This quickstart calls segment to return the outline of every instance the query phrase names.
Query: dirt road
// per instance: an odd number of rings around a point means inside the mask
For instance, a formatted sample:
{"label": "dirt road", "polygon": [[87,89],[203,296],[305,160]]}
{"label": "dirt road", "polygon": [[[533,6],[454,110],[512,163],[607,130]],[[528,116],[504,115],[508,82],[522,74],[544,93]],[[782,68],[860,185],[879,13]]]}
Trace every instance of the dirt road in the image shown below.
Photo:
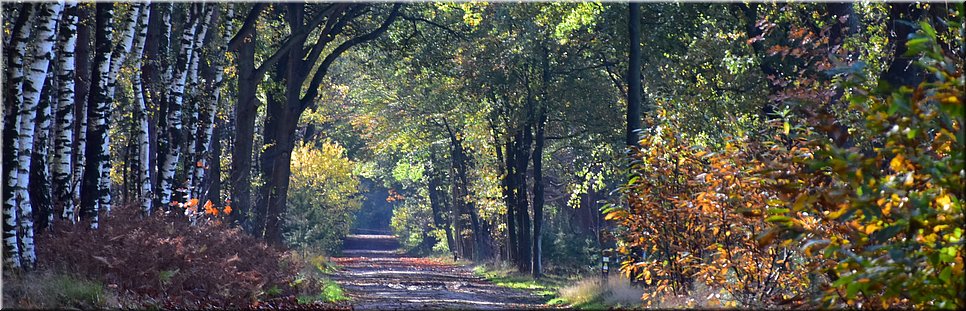
{"label": "dirt road", "polygon": [[386,235],[351,235],[345,239],[343,257],[334,257],[333,261],[343,267],[331,278],[342,286],[355,309],[405,309],[414,310],[437,309],[531,309],[546,308],[543,304],[547,299],[525,291],[500,287],[474,275],[470,267],[453,265],[426,258],[405,257],[398,250],[399,245],[394,237]]}

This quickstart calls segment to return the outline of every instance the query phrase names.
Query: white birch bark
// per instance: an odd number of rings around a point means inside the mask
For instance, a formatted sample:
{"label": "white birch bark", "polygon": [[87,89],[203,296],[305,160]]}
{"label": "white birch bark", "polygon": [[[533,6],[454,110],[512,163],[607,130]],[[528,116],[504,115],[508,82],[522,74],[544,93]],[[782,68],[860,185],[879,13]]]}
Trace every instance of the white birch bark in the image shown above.
{"label": "white birch bark", "polygon": [[[34,4],[26,4],[21,14],[27,14],[26,22],[13,37],[11,51],[9,67],[6,71],[6,85],[4,101],[5,109],[11,116],[5,116],[5,141],[10,143],[4,147],[4,170],[6,174],[3,187],[4,205],[3,209],[4,223],[3,237],[6,263],[13,267],[17,268],[21,266],[21,258],[20,241],[18,232],[19,224],[19,210],[17,197],[19,158],[20,111],[23,107],[23,96],[22,88],[24,77],[24,60],[26,56],[28,39],[32,32],[32,22],[35,12]],[[13,131],[6,131],[11,127]]]}
{"label": "white birch bark", "polygon": [[37,15],[39,23],[35,36],[40,41],[35,44],[31,50],[33,57],[23,84],[23,105],[20,111],[20,124],[19,139],[17,185],[16,189],[19,208],[21,242],[22,246],[21,259],[23,265],[30,267],[36,262],[36,257],[34,243],[33,212],[28,191],[28,186],[31,163],[31,153],[34,146],[35,120],[37,113],[37,107],[40,97],[40,93],[47,75],[48,68],[53,52],[53,46],[56,41],[56,27],[65,2],[60,1],[43,5]]}
{"label": "white birch bark", "polygon": [[197,143],[202,128],[199,116],[199,111],[202,107],[198,101],[199,95],[199,88],[200,82],[198,78],[198,69],[201,56],[201,48],[209,27],[213,21],[213,14],[217,8],[213,6],[208,11],[203,22],[200,26],[199,33],[195,36],[194,47],[195,53],[192,55],[188,81],[190,82],[186,92],[190,92],[189,103],[192,114],[188,130],[192,135],[189,141],[187,152],[190,156],[185,158],[191,163],[187,163],[186,167],[188,175],[186,200],[193,198],[198,198],[198,190],[196,186],[196,181],[195,170],[199,167]]}
{"label": "white birch bark", "polygon": [[140,72],[150,16],[150,1],[144,3],[138,23],[139,30],[133,49],[133,56],[135,60],[134,67],[137,71],[134,75],[132,81],[132,85],[136,111],[134,113],[137,124],[137,137],[138,155],[136,163],[139,188],[138,197],[140,201],[142,212],[146,215],[151,214],[153,199],[152,190],[152,186],[150,178],[150,161],[151,143],[148,136],[148,130],[147,108],[143,90],[143,86]]}
{"label": "white birch bark", "polygon": [[108,84],[108,94],[114,98],[116,83],[120,69],[126,59],[127,56],[131,51],[136,29],[144,4],[140,4],[132,3],[132,9],[130,13],[126,18],[123,24],[123,32],[119,34],[121,39],[115,48],[112,53],[111,66]]}
{"label": "white birch bark", "polygon": [[62,210],[61,219],[73,219],[73,213],[68,214],[68,210],[72,210],[71,194],[73,178],[72,171],[72,155],[74,111],[74,94],[75,58],[74,53],[77,41],[77,34],[76,29],[78,21],[76,0],[70,0],[65,5],[65,12],[61,22],[61,28],[59,37],[58,66],[57,78],[58,82],[58,95],[57,110],[53,112],[57,121],[54,131],[53,183],[53,199],[55,203],[55,211]]}
{"label": "white birch bark", "polygon": [[225,27],[222,37],[222,42],[218,50],[215,54],[215,58],[213,62],[214,81],[210,81],[207,89],[212,91],[206,97],[208,100],[207,115],[207,119],[204,125],[204,131],[201,131],[198,140],[202,143],[196,151],[196,161],[201,165],[195,165],[193,176],[193,189],[195,189],[196,196],[199,197],[206,195],[201,190],[201,186],[204,182],[205,171],[208,166],[208,158],[211,157],[217,161],[217,155],[208,155],[213,136],[213,132],[218,105],[220,101],[220,95],[223,85],[223,75],[226,62],[227,44],[234,32],[231,21],[234,17],[234,13],[232,5],[228,3],[227,7]]}
{"label": "white birch bark", "polygon": [[[108,87],[111,65],[114,30],[113,23],[114,9],[113,4],[99,4],[97,10],[98,28],[103,26],[103,29],[97,29],[95,54],[92,70],[95,76],[92,80],[92,88],[88,105],[93,105],[89,108],[87,135],[87,165],[84,169],[84,186],[82,190],[90,193],[82,196],[82,204],[91,204],[91,229],[98,229],[100,209],[109,210],[111,204],[110,181],[109,175],[111,166],[108,139],[108,127],[107,120],[113,100],[110,96]],[[100,5],[104,5],[103,11]]]}
{"label": "white birch bark", "polygon": [[180,42],[181,47],[175,67],[173,80],[169,90],[168,110],[166,136],[166,151],[159,173],[160,177],[161,201],[162,206],[166,206],[170,203],[173,192],[175,169],[180,158],[182,129],[182,106],[184,98],[184,91],[192,54],[194,50],[194,37],[199,18],[193,16],[193,21],[186,26]]}

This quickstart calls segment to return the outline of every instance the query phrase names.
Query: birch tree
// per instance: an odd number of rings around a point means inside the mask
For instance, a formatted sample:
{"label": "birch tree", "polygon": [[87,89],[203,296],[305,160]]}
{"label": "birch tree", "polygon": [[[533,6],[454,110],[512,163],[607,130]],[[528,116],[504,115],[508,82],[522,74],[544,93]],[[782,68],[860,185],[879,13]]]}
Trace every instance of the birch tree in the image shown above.
{"label": "birch tree", "polygon": [[19,112],[23,103],[22,88],[24,77],[23,63],[25,58],[28,40],[31,34],[34,11],[34,4],[25,4],[24,8],[20,13],[13,29],[14,35],[4,51],[6,55],[5,88],[4,106],[5,114],[3,146],[3,172],[4,176],[3,195],[4,230],[3,235],[6,262],[14,267],[21,267],[18,231],[18,218],[19,210],[17,202],[17,186],[19,140],[20,127],[19,129]]}
{"label": "birch tree", "polygon": [[208,167],[208,162],[209,152],[213,138],[213,132],[215,125],[215,120],[217,113],[217,109],[223,85],[224,69],[226,62],[225,56],[227,52],[227,43],[230,39],[231,34],[234,32],[232,22],[234,15],[233,7],[229,4],[227,7],[225,28],[222,34],[222,42],[219,42],[218,49],[214,52],[213,65],[209,69],[210,80],[205,88],[208,92],[205,95],[205,100],[208,105],[202,112],[202,118],[204,122],[199,129],[197,137],[198,145],[194,151],[196,164],[190,176],[189,183],[189,189],[193,189],[193,193],[192,197],[199,197],[205,194],[200,190],[204,180],[206,167]]}
{"label": "birch tree", "polygon": [[167,127],[164,134],[159,134],[159,138],[163,135],[163,143],[162,148],[165,152],[159,172],[161,202],[162,206],[167,206],[171,201],[173,193],[175,170],[180,158],[181,149],[182,113],[183,96],[192,54],[194,50],[194,38],[198,21],[198,12],[192,12],[184,31],[180,43],[180,50],[174,69],[173,80],[168,91],[168,104]]}
{"label": "birch tree", "polygon": [[60,26],[58,48],[58,68],[56,77],[58,89],[57,108],[54,112],[55,116],[53,153],[52,172],[54,211],[60,211],[61,219],[68,219],[70,215],[68,211],[71,205],[71,185],[73,181],[72,168],[72,156],[74,112],[75,62],[74,56],[77,40],[78,6],[76,0],[70,0],[65,5],[65,11]]}
{"label": "birch tree", "polygon": [[[140,72],[132,76],[132,86],[135,104],[135,109],[134,113],[137,131],[138,156],[134,166],[137,170],[138,195],[144,215],[150,214],[153,206],[152,184],[150,177],[150,160],[151,144],[149,136],[149,125],[147,115],[148,111]],[[133,48],[133,56],[135,61],[133,68],[140,71],[150,17],[151,9],[150,2],[145,2],[141,10],[138,25],[138,32]]]}
{"label": "birch tree", "polygon": [[192,156],[185,156],[188,163],[184,166],[188,177],[186,188],[185,200],[193,198],[197,198],[198,190],[195,186],[195,169],[201,165],[199,161],[194,161],[199,156],[197,152],[199,137],[203,129],[199,115],[200,110],[203,109],[202,103],[199,103],[199,96],[206,97],[199,94],[199,88],[200,82],[198,78],[198,70],[202,54],[201,49],[206,37],[209,25],[214,24],[216,8],[210,8],[200,26],[199,32],[194,39],[193,54],[191,58],[185,90],[185,97],[189,98],[191,106],[189,108],[192,113],[189,119],[189,126],[188,133],[192,133],[186,153]]}
{"label": "birch tree", "polygon": [[33,37],[39,40],[32,48],[30,54],[34,57],[30,63],[28,74],[24,77],[23,90],[23,100],[19,115],[19,129],[17,179],[15,190],[19,212],[19,233],[21,237],[22,250],[20,254],[23,265],[31,268],[36,261],[33,237],[34,235],[33,211],[28,190],[31,162],[31,153],[34,147],[35,129],[38,103],[40,99],[41,91],[47,77],[47,73],[53,53],[53,46],[57,39],[56,34],[57,23],[64,5],[63,0],[53,3],[45,4],[38,8],[37,18],[40,22],[37,26],[37,32]]}
{"label": "birch tree", "polygon": [[91,228],[98,229],[98,213],[101,207],[107,209],[111,202],[109,170],[110,170],[110,155],[107,143],[108,129],[107,119],[109,110],[113,101],[110,96],[108,87],[112,52],[114,3],[99,3],[96,7],[95,46],[95,54],[92,73],[91,90],[89,96],[87,113],[89,120],[89,126],[86,145],[87,164],[83,174],[82,206],[91,207],[87,212],[91,220]]}
{"label": "birch tree", "polygon": [[71,192],[72,196],[71,203],[65,206],[64,217],[75,221],[79,218],[81,207],[84,179],[84,175],[87,165],[87,155],[88,109],[89,103],[88,99],[91,89],[90,77],[92,76],[91,59],[91,44],[92,40],[90,24],[83,21],[90,21],[90,6],[78,7],[77,40],[75,46],[75,78],[74,111],[76,120],[75,125],[75,143],[73,161]]}

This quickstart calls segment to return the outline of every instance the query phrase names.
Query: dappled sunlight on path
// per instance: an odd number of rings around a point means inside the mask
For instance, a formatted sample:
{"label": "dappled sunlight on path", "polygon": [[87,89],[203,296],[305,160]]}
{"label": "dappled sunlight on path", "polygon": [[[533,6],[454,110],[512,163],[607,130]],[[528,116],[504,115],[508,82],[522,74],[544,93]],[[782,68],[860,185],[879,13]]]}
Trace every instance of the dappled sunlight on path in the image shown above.
{"label": "dappled sunlight on path", "polygon": [[352,304],[355,309],[523,309],[547,308],[542,297],[526,291],[504,288],[491,283],[474,274],[469,266],[458,266],[428,258],[406,257],[399,252],[395,237],[386,235],[351,235],[346,238],[343,257],[335,257],[331,260],[342,267],[331,278],[342,286],[348,296],[353,299]]}

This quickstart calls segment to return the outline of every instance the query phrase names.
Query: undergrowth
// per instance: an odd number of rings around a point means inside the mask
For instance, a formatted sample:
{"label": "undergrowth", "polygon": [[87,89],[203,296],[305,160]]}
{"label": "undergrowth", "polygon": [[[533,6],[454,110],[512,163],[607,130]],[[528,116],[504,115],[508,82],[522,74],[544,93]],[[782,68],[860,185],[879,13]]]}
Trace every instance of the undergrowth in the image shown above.
{"label": "undergrowth", "polygon": [[[318,304],[340,300],[341,289],[336,290],[323,280],[302,274],[306,267],[321,271],[333,268],[324,259],[303,261],[295,253],[271,246],[239,229],[229,227],[216,220],[190,225],[187,218],[175,212],[167,213],[160,211],[149,217],[142,216],[136,207],[122,207],[114,210],[110,216],[102,217],[99,230],[91,230],[88,223],[62,223],[37,235],[38,265],[34,271],[4,276],[4,300],[15,308],[152,308],[175,309],[224,308],[295,308],[298,302]],[[303,301],[297,297],[308,295],[320,298]]]}

